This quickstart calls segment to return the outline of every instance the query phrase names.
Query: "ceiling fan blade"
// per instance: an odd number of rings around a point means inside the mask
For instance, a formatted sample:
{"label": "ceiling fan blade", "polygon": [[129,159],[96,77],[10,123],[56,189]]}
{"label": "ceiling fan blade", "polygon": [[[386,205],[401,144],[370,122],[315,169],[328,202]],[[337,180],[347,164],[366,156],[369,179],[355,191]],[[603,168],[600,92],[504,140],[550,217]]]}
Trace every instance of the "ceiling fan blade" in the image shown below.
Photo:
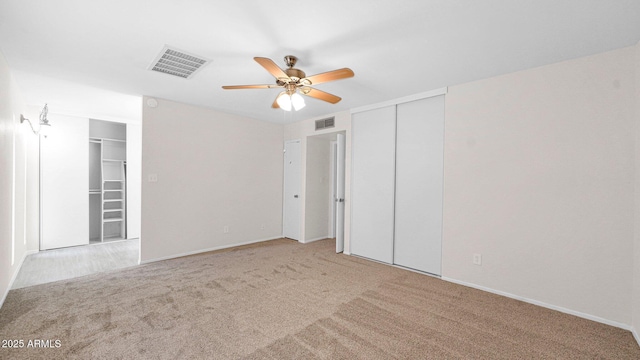
{"label": "ceiling fan blade", "polygon": [[281,86],[273,84],[267,84],[263,85],[240,85],[222,86],[223,89],[264,89],[281,87]]}
{"label": "ceiling fan blade", "polygon": [[290,79],[288,75],[270,59],[269,58],[259,57],[254,57],[254,60],[257,62],[263,67],[271,74],[277,79]]}
{"label": "ceiling fan blade", "polygon": [[310,76],[306,78],[301,80],[301,83],[308,85],[313,85],[348,78],[353,77],[354,73],[351,69],[347,68],[340,69],[331,71]]}
{"label": "ceiling fan blade", "polygon": [[312,88],[305,88],[304,91],[301,91],[302,94],[308,96],[321,100],[334,104],[338,103],[341,99],[341,98],[335,95],[319,90]]}
{"label": "ceiling fan blade", "polygon": [[277,104],[278,97],[281,95],[279,94],[274,101],[272,105],[272,108],[276,109],[280,108],[278,102]]}

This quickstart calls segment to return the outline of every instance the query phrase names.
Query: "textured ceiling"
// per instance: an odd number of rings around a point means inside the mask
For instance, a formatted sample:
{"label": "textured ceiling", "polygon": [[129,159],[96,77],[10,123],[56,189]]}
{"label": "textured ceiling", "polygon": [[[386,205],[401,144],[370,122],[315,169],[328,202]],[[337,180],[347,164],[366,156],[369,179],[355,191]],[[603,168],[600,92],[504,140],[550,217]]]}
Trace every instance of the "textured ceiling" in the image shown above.
{"label": "textured ceiling", "polygon": [[[40,1],[2,0],[0,4],[0,51],[4,54],[28,104],[50,103],[50,109],[62,108],[69,113],[92,112],[93,117],[139,117],[141,95],[170,99],[273,122],[289,122],[323,115],[434,89],[637,44],[640,39],[640,1],[606,0],[522,0],[454,1],[450,0],[388,1],[303,1],[259,0],[225,1],[115,0],[111,1],[61,0]],[[307,98],[307,107],[297,113],[284,115],[270,107],[279,89],[222,91],[221,85],[272,83],[274,78],[252,60],[254,56],[269,57],[284,68],[283,56],[290,54],[300,58],[297,66],[309,75],[348,66],[356,73],[354,78],[318,85],[319,89],[341,96],[343,100],[335,105]],[[147,70],[149,65],[165,44],[211,59],[211,63],[189,80]]]}

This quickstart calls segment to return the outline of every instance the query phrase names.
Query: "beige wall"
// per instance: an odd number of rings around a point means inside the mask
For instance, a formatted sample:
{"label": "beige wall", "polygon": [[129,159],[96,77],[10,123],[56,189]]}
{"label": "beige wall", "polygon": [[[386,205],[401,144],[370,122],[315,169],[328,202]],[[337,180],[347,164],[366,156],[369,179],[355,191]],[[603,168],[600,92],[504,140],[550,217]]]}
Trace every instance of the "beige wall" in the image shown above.
{"label": "beige wall", "polygon": [[[610,52],[451,87],[446,97],[443,277],[518,296],[626,326],[631,323],[633,258],[634,205],[633,200],[634,184],[634,47]],[[482,266],[472,265],[473,253],[482,254]]]}
{"label": "beige wall", "polygon": [[[144,98],[142,137],[142,208],[141,231],[141,261],[147,261],[207,250],[280,237],[282,232],[282,169],[283,126],[219,112],[210,109],[159,99],[157,108],[148,107]],[[157,174],[157,182],[148,182],[149,174]],[[229,233],[222,232],[225,226],[229,227]]]}
{"label": "beige wall", "polygon": [[32,115],[26,112],[18,89],[12,78],[10,70],[3,56],[0,52],[0,306],[1,306],[25,256],[32,250],[37,249],[37,236],[37,217],[34,224],[33,213],[34,209],[29,205],[33,203],[33,193],[37,193],[37,181],[34,188],[32,178],[37,178],[37,174],[31,174],[33,161],[30,157],[34,152],[33,147],[37,145],[37,137],[29,129],[27,124],[20,124],[20,113],[25,114],[28,118]]}
{"label": "beige wall", "polygon": [[[351,115],[349,111],[345,111],[316,118],[309,119],[286,125],[284,128],[284,136],[285,140],[301,140],[301,156],[302,162],[301,167],[303,171],[301,183],[302,203],[306,204],[307,191],[306,188],[307,166],[307,138],[313,136],[338,132],[343,132],[345,136],[345,216],[344,253],[349,255],[350,251],[349,233],[350,225],[350,184],[351,162]],[[335,118],[335,127],[333,128],[315,131],[315,120],[323,119],[332,116]],[[301,234],[306,234],[306,223],[301,224]],[[306,219],[306,208],[302,209],[301,219]],[[301,242],[305,242],[304,238]]]}

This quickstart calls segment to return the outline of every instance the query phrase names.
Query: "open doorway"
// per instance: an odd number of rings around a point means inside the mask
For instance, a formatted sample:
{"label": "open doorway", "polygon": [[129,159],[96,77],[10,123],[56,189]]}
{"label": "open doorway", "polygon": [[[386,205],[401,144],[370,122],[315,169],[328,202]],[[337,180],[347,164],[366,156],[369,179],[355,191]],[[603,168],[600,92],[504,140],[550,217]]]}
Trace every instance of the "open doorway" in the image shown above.
{"label": "open doorway", "polygon": [[40,193],[41,225],[40,250],[48,250],[120,240],[134,239],[139,237],[140,229],[140,170],[141,136],[140,125],[74,117],[50,115],[54,124],[48,136],[40,140]]}
{"label": "open doorway", "polygon": [[328,238],[336,238],[336,252],[342,252],[344,248],[344,221],[345,155],[345,131],[317,135],[307,137],[306,165],[305,210],[305,242]]}
{"label": "open doorway", "polygon": [[130,122],[115,122],[55,114],[48,114],[52,126],[46,137],[41,136],[39,149],[40,199],[40,230],[39,253],[30,255],[25,261],[18,276],[25,279],[19,283],[25,286],[79,276],[138,264],[140,251],[141,165],[141,125],[139,121]]}

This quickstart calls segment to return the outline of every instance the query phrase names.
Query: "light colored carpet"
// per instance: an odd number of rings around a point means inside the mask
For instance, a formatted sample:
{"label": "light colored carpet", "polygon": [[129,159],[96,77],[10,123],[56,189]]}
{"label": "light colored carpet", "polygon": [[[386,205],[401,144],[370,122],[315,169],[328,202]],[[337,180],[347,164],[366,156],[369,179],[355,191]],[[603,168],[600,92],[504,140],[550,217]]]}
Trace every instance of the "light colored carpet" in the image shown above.
{"label": "light colored carpet", "polygon": [[334,253],[334,241],[326,240],[303,245],[287,240],[276,240],[264,244],[187,257],[11,291],[0,313],[0,339],[40,339],[60,340],[60,348],[0,349],[0,358],[83,359],[87,358],[148,359],[452,359],[579,359],[590,358],[613,359],[640,359],[640,349],[629,332],[616,328],[447,282],[427,276],[361,259]]}
{"label": "light colored carpet", "polygon": [[16,289],[36,285],[88,275],[137,265],[139,257],[139,239],[115,241],[50,250],[43,251],[27,256],[23,263],[11,289]]}

